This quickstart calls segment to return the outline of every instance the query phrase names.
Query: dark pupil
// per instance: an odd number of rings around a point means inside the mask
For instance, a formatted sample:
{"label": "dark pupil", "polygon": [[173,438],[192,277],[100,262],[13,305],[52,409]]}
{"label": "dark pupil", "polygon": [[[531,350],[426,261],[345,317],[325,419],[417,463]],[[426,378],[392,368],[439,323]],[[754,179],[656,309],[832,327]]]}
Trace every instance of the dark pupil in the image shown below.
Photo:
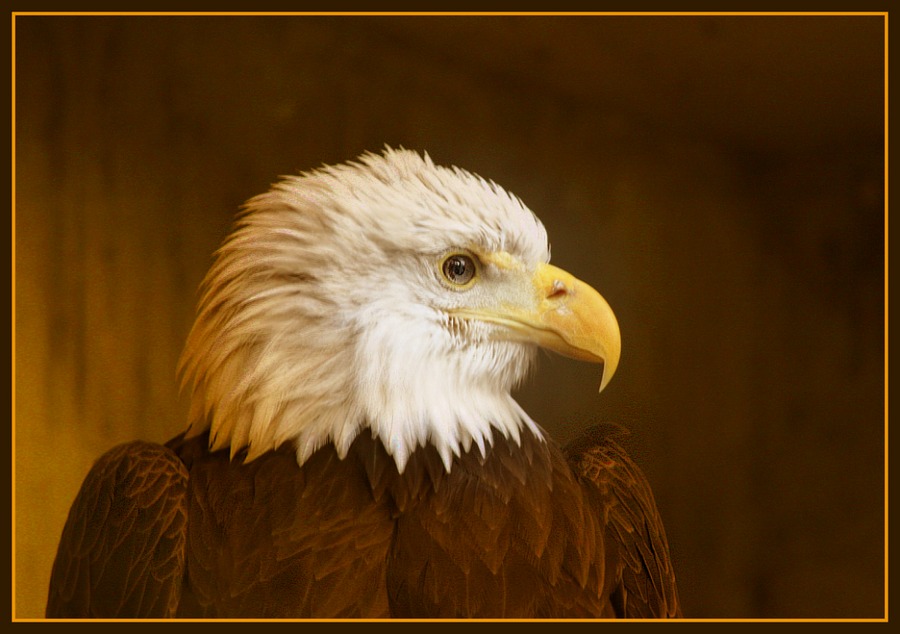
{"label": "dark pupil", "polygon": [[447,277],[452,281],[459,283],[466,283],[472,277],[471,264],[468,258],[461,256],[453,256],[446,261],[444,266]]}

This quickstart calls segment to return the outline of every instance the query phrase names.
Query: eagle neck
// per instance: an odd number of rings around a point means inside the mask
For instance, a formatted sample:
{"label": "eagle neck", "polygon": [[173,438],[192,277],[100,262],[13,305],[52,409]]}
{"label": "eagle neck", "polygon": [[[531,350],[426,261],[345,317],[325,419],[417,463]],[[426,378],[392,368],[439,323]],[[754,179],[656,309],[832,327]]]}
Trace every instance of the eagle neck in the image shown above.
{"label": "eagle neck", "polygon": [[525,429],[518,440],[505,437],[497,438],[487,449],[483,456],[476,446],[454,458],[448,472],[439,452],[432,446],[421,447],[412,452],[402,474],[397,468],[395,460],[388,453],[379,439],[364,430],[355,440],[346,459],[357,460],[364,471],[376,499],[389,499],[396,513],[402,513],[429,497],[465,490],[467,486],[477,482],[479,488],[503,495],[510,491],[534,487],[544,490],[552,488],[553,472],[552,448],[541,436]]}

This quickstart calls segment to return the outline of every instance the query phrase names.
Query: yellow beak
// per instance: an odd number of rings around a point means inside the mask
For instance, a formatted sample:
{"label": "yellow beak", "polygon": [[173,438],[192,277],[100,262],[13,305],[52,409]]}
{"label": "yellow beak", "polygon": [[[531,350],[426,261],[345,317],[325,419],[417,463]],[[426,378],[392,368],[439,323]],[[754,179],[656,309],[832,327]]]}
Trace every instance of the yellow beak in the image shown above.
{"label": "yellow beak", "polygon": [[584,361],[604,363],[600,388],[601,392],[610,381],[617,367],[621,351],[620,331],[614,313],[604,298],[590,286],[560,268],[547,264],[539,264],[532,276],[534,296],[524,306],[506,304],[494,310],[457,310],[456,314],[504,326],[504,331],[511,340],[527,341],[566,356]]}

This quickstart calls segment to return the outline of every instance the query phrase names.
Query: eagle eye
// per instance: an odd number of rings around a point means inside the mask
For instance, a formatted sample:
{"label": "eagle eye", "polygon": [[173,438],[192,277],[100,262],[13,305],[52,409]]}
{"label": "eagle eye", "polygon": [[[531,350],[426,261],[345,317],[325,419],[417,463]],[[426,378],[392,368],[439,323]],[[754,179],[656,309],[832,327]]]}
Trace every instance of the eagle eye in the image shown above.
{"label": "eagle eye", "polygon": [[459,287],[464,287],[469,286],[474,279],[477,272],[477,267],[473,258],[468,255],[459,253],[455,253],[445,257],[440,268],[445,279],[453,285]]}

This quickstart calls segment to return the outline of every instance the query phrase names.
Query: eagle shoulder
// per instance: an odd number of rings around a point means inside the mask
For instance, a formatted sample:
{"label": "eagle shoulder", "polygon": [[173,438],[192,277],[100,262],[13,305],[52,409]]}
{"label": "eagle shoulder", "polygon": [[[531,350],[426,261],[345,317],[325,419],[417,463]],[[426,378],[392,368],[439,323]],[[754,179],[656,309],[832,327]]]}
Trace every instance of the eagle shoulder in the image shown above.
{"label": "eagle shoulder", "polygon": [[146,618],[174,616],[180,596],[184,568],[187,527],[186,496],[189,472],[171,450],[161,445],[139,441],[120,445],[107,452],[94,465],[85,480],[71,508],[64,528],[51,574],[46,615],[50,618],[105,618],[128,617]]}
{"label": "eagle shoulder", "polygon": [[593,494],[597,511],[605,527],[606,540],[609,558],[607,587],[615,614],[620,618],[668,618],[681,616],[675,577],[665,530],[648,481],[640,469],[615,439],[628,433],[624,429],[612,424],[594,426],[566,447],[565,452],[572,471],[585,483],[585,488]]}

